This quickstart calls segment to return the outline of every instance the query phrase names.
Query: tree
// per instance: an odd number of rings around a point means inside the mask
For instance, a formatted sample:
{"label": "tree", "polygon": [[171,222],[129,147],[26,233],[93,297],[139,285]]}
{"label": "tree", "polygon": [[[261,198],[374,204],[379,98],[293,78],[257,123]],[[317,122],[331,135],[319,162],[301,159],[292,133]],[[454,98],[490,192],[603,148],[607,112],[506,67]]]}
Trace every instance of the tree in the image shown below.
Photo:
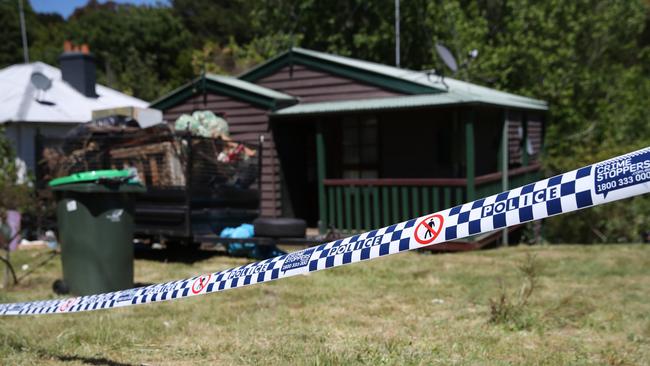
{"label": "tree", "polygon": [[276,34],[257,38],[251,42],[243,46],[238,45],[231,37],[230,42],[223,46],[217,44],[209,41],[205,43],[201,50],[193,50],[192,57],[192,67],[194,74],[198,75],[204,72],[228,75],[237,75],[285,51],[291,47],[296,39],[299,41],[301,37],[290,36],[283,34]]}
{"label": "tree", "polygon": [[12,64],[23,62],[21,36],[17,5],[16,1],[4,0],[0,0],[0,24],[4,24],[0,30],[0,67],[5,67]]}
{"label": "tree", "polygon": [[4,172],[0,176],[0,210],[17,210],[26,213],[31,213],[37,210],[36,200],[34,198],[32,186],[27,182],[18,183],[18,167],[16,163],[16,155],[10,142],[6,137],[4,129],[0,127],[0,171]]}
{"label": "tree", "polygon": [[33,39],[30,44],[30,58],[34,61],[41,61],[53,65],[57,65],[59,57],[62,51],[62,46],[65,39],[64,35],[66,24],[65,20],[58,14],[48,13],[36,13],[34,20],[30,25],[29,32],[33,35]]}
{"label": "tree", "polygon": [[[545,167],[549,176],[645,146],[650,145],[650,120],[643,106],[650,96],[648,76],[648,46],[641,42],[647,20],[648,7],[640,1],[610,2],[586,0],[568,2],[560,1],[539,2],[523,0],[501,1],[500,14],[491,24],[485,7],[478,11],[487,22],[479,34],[483,34],[481,56],[470,71],[473,77],[496,80],[492,86],[549,101],[550,110],[547,122]],[[566,217],[549,219],[546,233],[551,240],[576,242],[638,240],[640,231],[650,226],[647,203],[639,199],[577,213],[571,220],[574,231],[565,224]]]}
{"label": "tree", "polygon": [[[147,100],[152,100],[189,79],[193,76],[185,74],[190,68],[177,67],[178,63],[187,62],[190,42],[190,35],[184,27],[179,18],[175,16],[170,8],[158,6],[138,6],[108,2],[102,4],[92,0],[86,6],[75,11],[68,22],[66,29],[67,38],[78,44],[87,43],[98,59],[98,73],[100,82],[114,88],[122,90]],[[179,74],[178,69],[185,71]]]}
{"label": "tree", "polygon": [[187,29],[192,35],[192,43],[195,48],[202,48],[207,41],[220,46],[228,44],[232,38],[235,43],[241,44],[250,42],[254,37],[253,30],[251,26],[251,12],[254,2],[243,0],[171,0],[171,6],[175,15],[180,18]]}

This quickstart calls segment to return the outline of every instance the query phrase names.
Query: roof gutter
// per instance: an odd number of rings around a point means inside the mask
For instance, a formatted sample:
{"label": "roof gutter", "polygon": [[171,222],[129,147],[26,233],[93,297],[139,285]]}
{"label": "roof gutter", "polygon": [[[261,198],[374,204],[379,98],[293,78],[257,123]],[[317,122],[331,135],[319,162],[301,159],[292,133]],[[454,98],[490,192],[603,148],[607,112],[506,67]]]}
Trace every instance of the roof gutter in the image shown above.
{"label": "roof gutter", "polygon": [[[274,120],[286,120],[294,118],[344,115],[355,114],[362,114],[374,112],[391,112],[407,110],[411,111],[415,110],[436,109],[446,108],[454,106],[488,106],[506,108],[505,106],[497,104],[480,101],[467,100],[467,101],[444,103],[429,105],[416,105],[394,106],[383,108],[374,108],[346,109],[327,111],[321,111],[294,113],[285,113],[273,112],[268,115]],[[510,110],[522,110],[520,111],[531,110],[546,111],[548,108],[540,109],[517,107],[507,107]]]}

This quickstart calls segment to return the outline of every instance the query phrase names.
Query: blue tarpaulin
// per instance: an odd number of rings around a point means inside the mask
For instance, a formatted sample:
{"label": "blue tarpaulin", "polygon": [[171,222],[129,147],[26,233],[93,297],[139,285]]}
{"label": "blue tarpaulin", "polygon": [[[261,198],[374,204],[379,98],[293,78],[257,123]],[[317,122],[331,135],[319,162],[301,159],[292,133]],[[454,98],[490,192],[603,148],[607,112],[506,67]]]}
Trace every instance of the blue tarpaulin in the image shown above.
{"label": "blue tarpaulin", "polygon": [[[232,243],[226,244],[228,254],[232,256],[256,258],[261,260],[285,254],[285,252],[279,249],[274,245],[260,245],[250,242],[244,242],[242,243]],[[220,234],[221,237],[229,238],[244,239],[254,237],[254,227],[250,224],[243,224],[238,227],[228,227],[223,229]]]}

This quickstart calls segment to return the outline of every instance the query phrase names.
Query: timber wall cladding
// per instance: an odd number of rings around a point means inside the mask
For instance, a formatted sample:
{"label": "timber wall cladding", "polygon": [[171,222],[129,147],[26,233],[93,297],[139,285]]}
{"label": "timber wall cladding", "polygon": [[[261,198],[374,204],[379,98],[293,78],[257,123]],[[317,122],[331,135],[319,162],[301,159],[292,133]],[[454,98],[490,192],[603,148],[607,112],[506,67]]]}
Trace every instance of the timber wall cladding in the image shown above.
{"label": "timber wall cladding", "polygon": [[209,93],[205,97],[200,93],[186,100],[182,103],[164,111],[164,117],[167,121],[174,122],[182,113],[190,114],[196,110],[209,110],[217,114],[223,114],[229,125],[229,129],[233,139],[258,145],[260,135],[264,135],[264,148],[262,152],[261,193],[261,215],[269,217],[281,216],[281,193],[279,167],[275,145],[268,124],[268,110],[236,99],[221,95]]}
{"label": "timber wall cladding", "polygon": [[[291,66],[286,66],[263,78],[253,81],[256,84],[299,98],[299,103],[309,103],[333,101],[399,96],[404,94],[387,90],[351,79],[335,75],[330,73],[308,68],[302,65],[295,64]],[[276,171],[273,193],[277,199],[277,208],[281,210],[279,175],[280,167],[276,156],[272,161],[278,164],[270,165],[265,165],[265,169]]]}
{"label": "timber wall cladding", "polygon": [[300,103],[309,103],[342,100],[349,100],[388,97],[404,95],[404,94],[387,90],[347,78],[342,77],[325,72],[311,69],[301,65],[295,65],[284,67],[272,74],[253,82],[256,84],[288,94],[300,98]]}
{"label": "timber wall cladding", "polygon": [[527,134],[531,144],[532,152],[530,156],[530,161],[538,161],[542,146],[543,130],[542,118],[541,115],[530,115],[527,124]]}
{"label": "timber wall cladding", "polygon": [[517,165],[522,163],[522,149],[523,133],[522,124],[520,119],[513,119],[511,114],[508,123],[508,155],[509,163],[512,164]]}
{"label": "timber wall cladding", "polygon": [[[527,152],[529,156],[529,162],[534,162],[538,160],[542,145],[542,139],[543,129],[542,116],[537,114],[531,113],[526,116],[519,112],[510,112],[508,119],[509,120],[508,131],[509,160],[510,164],[521,164],[523,161],[523,153]],[[522,121],[524,117],[527,121]]]}

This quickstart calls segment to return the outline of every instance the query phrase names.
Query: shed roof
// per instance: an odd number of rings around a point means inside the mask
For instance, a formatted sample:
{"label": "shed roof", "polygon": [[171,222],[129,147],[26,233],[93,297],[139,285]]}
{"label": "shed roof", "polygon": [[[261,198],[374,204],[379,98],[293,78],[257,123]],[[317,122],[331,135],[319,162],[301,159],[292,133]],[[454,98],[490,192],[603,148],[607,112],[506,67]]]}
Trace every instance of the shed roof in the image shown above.
{"label": "shed roof", "polygon": [[[79,92],[62,79],[61,71],[57,68],[41,62],[13,65],[0,70],[0,124],[8,122],[35,122],[58,123],[83,123],[92,119],[92,110],[127,106],[146,107],[148,102],[130,96],[110,88],[97,84],[95,89],[99,97],[94,98],[86,96]],[[31,77],[34,72],[40,72],[52,81],[51,87],[41,95],[31,82]]]}
{"label": "shed roof", "polygon": [[296,102],[295,98],[289,95],[242,80],[237,78],[213,74],[205,74],[180,87],[151,103],[150,108],[164,109],[168,108],[191,96],[198,91],[211,91],[246,101],[250,103],[263,106],[272,109],[292,104]]}

